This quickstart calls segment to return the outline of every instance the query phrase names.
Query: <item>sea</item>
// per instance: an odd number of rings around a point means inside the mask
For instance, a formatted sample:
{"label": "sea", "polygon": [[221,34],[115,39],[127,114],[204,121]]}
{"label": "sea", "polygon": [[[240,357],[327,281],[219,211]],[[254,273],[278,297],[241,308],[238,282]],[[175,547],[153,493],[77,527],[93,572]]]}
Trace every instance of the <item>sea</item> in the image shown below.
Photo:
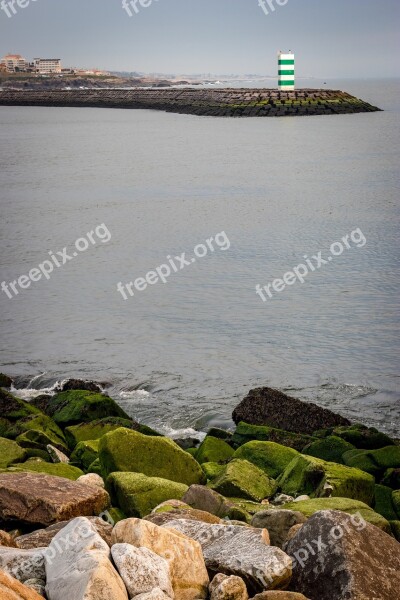
{"label": "sea", "polygon": [[[400,438],[399,317],[399,141],[400,82],[396,80],[299,80],[299,87],[342,89],[381,108],[382,112],[345,115],[280,118],[219,118],[172,114],[148,110],[80,108],[0,107],[0,189],[1,277],[9,292],[0,289],[0,370],[14,377],[14,392],[27,399],[42,393],[53,393],[59,383],[70,377],[96,380],[131,416],[173,437],[202,436],[210,426],[233,427],[232,410],[252,387],[270,386]],[[271,87],[272,82],[251,80],[234,84],[249,87]]]}

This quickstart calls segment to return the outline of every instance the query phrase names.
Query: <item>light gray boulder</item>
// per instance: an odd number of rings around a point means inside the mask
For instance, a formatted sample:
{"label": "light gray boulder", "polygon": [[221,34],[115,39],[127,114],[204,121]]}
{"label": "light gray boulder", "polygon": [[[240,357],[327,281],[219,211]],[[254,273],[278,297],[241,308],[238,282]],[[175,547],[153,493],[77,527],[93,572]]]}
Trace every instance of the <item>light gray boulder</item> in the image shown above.
{"label": "light gray boulder", "polygon": [[23,583],[27,580],[34,578],[41,579],[45,579],[45,554],[46,548],[40,548],[33,550],[25,550],[17,548],[13,548],[0,546],[0,569],[6,572],[13,577]]}

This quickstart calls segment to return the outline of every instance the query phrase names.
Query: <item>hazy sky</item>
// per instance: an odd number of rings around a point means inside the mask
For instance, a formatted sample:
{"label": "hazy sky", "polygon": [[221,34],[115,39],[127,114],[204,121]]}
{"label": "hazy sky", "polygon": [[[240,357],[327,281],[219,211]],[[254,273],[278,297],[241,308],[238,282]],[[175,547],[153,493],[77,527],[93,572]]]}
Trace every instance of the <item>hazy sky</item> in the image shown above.
{"label": "hazy sky", "polygon": [[[297,56],[297,75],[321,77],[384,77],[399,76],[399,49],[400,0],[285,0],[264,0],[266,14],[259,5],[260,0],[137,0],[138,14],[131,9],[132,18],[122,7],[122,0],[1,0],[5,3],[14,1],[17,13],[9,19],[4,11],[0,10],[0,54],[19,53],[30,59],[37,56],[63,59],[63,66],[95,67],[114,70],[172,73],[254,73],[275,75],[276,71],[276,51],[293,49]],[[28,6],[19,9],[17,2]],[[276,7],[273,13],[268,2]],[[141,7],[139,1],[150,6]]]}

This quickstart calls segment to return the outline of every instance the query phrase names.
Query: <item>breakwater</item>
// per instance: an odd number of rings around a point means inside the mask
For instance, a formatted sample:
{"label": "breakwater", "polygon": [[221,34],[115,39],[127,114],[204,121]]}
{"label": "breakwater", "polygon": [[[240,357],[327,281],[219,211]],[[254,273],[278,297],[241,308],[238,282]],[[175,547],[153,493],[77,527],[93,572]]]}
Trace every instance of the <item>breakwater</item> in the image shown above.
{"label": "breakwater", "polygon": [[135,89],[127,90],[105,89],[71,90],[0,90],[0,105],[7,106],[89,107],[144,109],[162,110],[162,111],[203,116],[246,117],[268,117],[301,116],[342,114],[379,111],[380,109],[343,91],[331,90],[303,89],[291,92],[283,92],[273,89],[196,89],[187,88],[183,89]]}

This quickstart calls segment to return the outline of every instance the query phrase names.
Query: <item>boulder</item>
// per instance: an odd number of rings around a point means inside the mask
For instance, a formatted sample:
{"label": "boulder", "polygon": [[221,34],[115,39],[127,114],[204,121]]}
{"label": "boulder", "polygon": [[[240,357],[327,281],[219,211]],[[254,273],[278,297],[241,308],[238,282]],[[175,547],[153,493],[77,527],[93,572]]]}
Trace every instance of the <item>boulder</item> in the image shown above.
{"label": "boulder", "polygon": [[392,496],[392,489],[386,486],[380,485],[375,485],[375,494],[374,498],[373,507],[374,511],[378,513],[382,516],[389,521],[396,520],[397,516],[395,509],[393,505]]}
{"label": "boulder", "polygon": [[398,597],[400,586],[400,545],[392,538],[377,528],[342,512],[334,511],[320,511],[313,515],[302,527],[294,538],[287,544],[286,551],[293,559],[293,577],[290,587],[304,594],[312,600],[355,600],[379,598],[379,600],[393,600]]}
{"label": "boulder", "polygon": [[305,447],[302,452],[305,454],[328,461],[343,464],[345,464],[342,457],[345,452],[355,449],[355,446],[341,438],[336,436],[329,436],[312,442]]}
{"label": "boulder", "polygon": [[382,477],[385,472],[388,468],[400,468],[400,446],[391,445],[374,450],[351,450],[343,454],[343,460],[346,465],[360,469],[377,477]]}
{"label": "boulder", "polygon": [[105,475],[118,471],[137,472],[152,477],[157,477],[189,485],[196,483],[203,483],[204,475],[200,466],[192,456],[183,450],[170,439],[163,437],[149,436],[127,429],[121,428],[105,435],[100,439],[99,450],[99,457],[102,469]]}
{"label": "boulder", "polygon": [[6,468],[14,463],[19,463],[24,461],[27,457],[26,451],[20,447],[17,443],[11,440],[4,438],[0,438],[0,469]]}
{"label": "boulder", "polygon": [[214,490],[223,495],[237,497],[257,501],[264,499],[273,495],[276,488],[276,483],[274,479],[270,478],[260,469],[253,464],[246,460],[240,459],[234,459],[226,465],[222,471],[209,485]]}
{"label": "boulder", "polygon": [[343,426],[337,427],[332,430],[331,434],[344,440],[350,443],[357,448],[362,449],[376,449],[391,445],[395,443],[390,437],[374,428],[370,428],[361,424],[353,424],[349,426]]}
{"label": "boulder", "polygon": [[121,428],[131,429],[147,435],[151,435],[155,436],[160,435],[156,431],[129,418],[113,417],[106,417],[102,419],[97,419],[87,423],[80,423],[77,425],[70,426],[65,429],[65,434],[69,447],[73,449],[80,441],[94,440],[98,439],[107,433]]}
{"label": "boulder", "polygon": [[0,388],[10,388],[12,384],[12,379],[8,376],[2,373],[0,373]]}
{"label": "boulder", "polygon": [[222,440],[208,435],[202,442],[195,455],[196,460],[200,463],[209,462],[215,462],[220,463],[230,459],[234,452],[231,446]]}
{"label": "boulder", "polygon": [[211,480],[215,478],[224,471],[224,466],[225,465],[214,462],[210,462],[206,463],[202,463],[201,467],[205,476],[207,480]]}
{"label": "boulder", "polygon": [[131,472],[114,472],[106,479],[106,487],[110,494],[112,501],[122,509],[127,516],[132,517],[143,517],[147,515],[160,503],[174,498],[180,500],[189,488],[184,484],[157,477],[149,477],[141,473]]}
{"label": "boulder", "polygon": [[206,435],[211,436],[222,440],[228,442],[232,439],[232,432],[216,427],[211,427],[208,431]]}
{"label": "boulder", "polygon": [[13,577],[23,583],[27,580],[34,578],[45,579],[45,562],[44,553],[46,549],[42,548],[31,550],[25,550],[18,548],[8,548],[0,546],[0,570],[6,572]]}
{"label": "boulder", "polygon": [[248,600],[248,594],[245,582],[239,577],[232,575],[233,576],[228,576],[222,573],[218,573],[213,579],[210,585],[209,592],[210,590],[210,600]]}
{"label": "boulder", "polygon": [[150,592],[145,593],[135,596],[135,600],[167,600],[170,598],[159,588],[155,588]]}
{"label": "boulder", "polygon": [[389,521],[390,524],[392,533],[395,538],[399,543],[400,541],[400,520]]}
{"label": "boulder", "polygon": [[0,413],[3,418],[7,419],[13,423],[18,420],[33,414],[41,414],[40,410],[36,408],[29,403],[16,397],[12,394],[1,388],[0,389]]}
{"label": "boulder", "polygon": [[14,548],[12,547],[17,547],[17,546],[13,537],[7,532],[6,531],[0,530],[0,546],[9,547]]}
{"label": "boulder", "polygon": [[49,546],[45,555],[46,579],[46,593],[50,600],[95,600],[99,599],[116,600],[129,600],[124,583],[110,561],[110,548],[99,535],[88,519],[80,517],[73,520],[55,535]]}
{"label": "boulder", "polygon": [[208,590],[209,580],[200,544],[196,541],[172,529],[168,529],[140,519],[127,519],[116,524],[113,530],[112,539],[113,544],[122,543],[130,544],[138,548],[144,547],[167,560],[169,564],[172,587],[176,600],[193,600],[206,598]]}
{"label": "boulder", "polygon": [[235,448],[252,440],[273,442],[288,448],[292,448],[301,452],[305,445],[316,439],[309,435],[299,434],[267,426],[258,426],[243,422],[240,422],[237,426],[231,441]]}
{"label": "boulder", "polygon": [[329,498],[323,498],[313,499],[286,504],[283,508],[301,512],[307,517],[311,516],[315,513],[322,510],[335,510],[344,512],[351,515],[360,514],[364,520],[378,527],[387,533],[391,534],[391,529],[387,520],[376,512],[369,506],[362,502],[346,498],[333,497]]}
{"label": "boulder", "polygon": [[78,483],[82,483],[88,485],[104,488],[105,486],[104,480],[103,480],[101,476],[95,473],[87,473],[89,474],[82,475],[76,480]]}
{"label": "boulder", "polygon": [[199,542],[201,546],[208,571],[212,576],[221,573],[241,577],[245,582],[249,591],[255,592],[267,589],[285,588],[290,581],[291,573],[291,560],[281,549],[269,545],[269,536],[267,530],[233,525],[211,525],[189,520],[177,520],[168,523],[162,527],[175,530]]}
{"label": "boulder", "polygon": [[50,444],[49,443],[46,447],[48,453],[53,463],[63,463],[68,464],[69,460],[68,456]]}
{"label": "boulder", "polygon": [[253,600],[310,600],[302,594],[294,592],[282,591],[272,591],[268,592],[263,592],[254,596]]}
{"label": "boulder", "polygon": [[129,417],[117,404],[113,399],[100,393],[78,390],[61,392],[47,401],[46,413],[62,428],[84,422],[90,422],[96,419],[100,419],[114,416],[129,419]]}
{"label": "boulder", "polygon": [[207,523],[210,524],[221,524],[221,519],[209,513],[188,507],[186,508],[176,509],[172,509],[169,511],[164,511],[156,513],[153,513],[145,517],[145,519],[160,526],[173,520],[180,519],[189,519]]}
{"label": "boulder", "polygon": [[392,500],[395,511],[399,519],[400,519],[400,490],[396,490],[392,492]]}
{"label": "boulder", "polygon": [[287,539],[289,530],[295,525],[304,523],[307,519],[302,512],[284,509],[273,509],[271,510],[262,511],[253,516],[251,523],[252,526],[258,528],[264,528],[268,530],[270,538],[270,542],[272,546],[276,546],[282,549]]}
{"label": "boulder", "polygon": [[0,570],[0,596],[1,600],[43,600],[43,597],[41,596],[32,589],[20,583],[20,582],[3,571]]}
{"label": "boulder", "polygon": [[7,469],[7,473],[15,473],[30,472],[46,474],[50,476],[60,477],[74,481],[84,474],[82,470],[72,465],[63,463],[49,463],[39,459],[30,459],[24,463],[14,464]]}
{"label": "boulder", "polygon": [[195,509],[207,512],[221,518],[228,517],[233,504],[226,500],[226,498],[217,492],[205,486],[195,484],[190,486],[182,498],[183,502]]}
{"label": "boulder", "polygon": [[234,454],[234,458],[243,459],[248,461],[255,465],[263,471],[270,477],[276,479],[285,469],[288,465],[299,453],[295,450],[273,442],[255,441],[251,441],[239,447]]}
{"label": "boulder", "polygon": [[89,469],[91,464],[98,458],[99,440],[86,440],[78,443],[75,448],[71,455],[70,459],[72,463],[82,468],[86,471]]}
{"label": "boulder", "polygon": [[113,559],[117,569],[123,580],[128,592],[129,597],[133,598],[139,594],[147,593],[151,592],[154,588],[160,588],[169,598],[174,598],[170,575],[170,567],[167,560],[145,547],[138,548],[130,544],[124,543],[118,543],[113,545],[111,550]]}
{"label": "boulder", "polygon": [[93,392],[101,392],[102,390],[101,385],[95,382],[91,381],[87,381],[76,379],[71,378],[63,382],[60,387],[61,392],[73,390],[83,390]]}
{"label": "boulder", "polygon": [[[62,521],[50,526],[45,529],[40,529],[24,535],[21,535],[15,538],[15,543],[18,548],[25,549],[32,549],[45,547],[49,546],[52,540],[58,532],[65,528],[71,521]],[[87,518],[90,522],[92,526],[104,541],[111,547],[111,535],[113,527],[100,517],[94,516],[88,516]]]}
{"label": "boulder", "polygon": [[385,471],[385,472],[384,476],[381,482],[383,486],[384,485],[387,486],[395,490],[400,488],[400,468],[390,468]]}
{"label": "boulder", "polygon": [[[293,497],[286,494],[278,494],[269,502],[274,506],[280,506],[294,501]],[[306,499],[304,495],[303,499]],[[307,495],[307,499],[309,498]]]}
{"label": "boulder", "polygon": [[79,515],[92,515],[101,513],[109,504],[109,496],[105,490],[70,481],[66,479],[33,472],[25,472],[21,473],[0,473],[0,521],[17,521],[28,524],[37,524],[47,526],[55,522],[69,519]]}
{"label": "boulder", "polygon": [[67,445],[62,431],[54,421],[47,415],[40,413],[35,413],[24,417],[15,422],[7,433],[7,437],[15,439],[20,443],[23,441],[25,442],[24,447],[28,447],[46,449],[47,444],[51,444],[63,452],[67,452]]}
{"label": "boulder", "polygon": [[301,401],[272,388],[264,387],[251,390],[233,412],[233,419],[236,424],[242,421],[256,425],[267,425],[276,428],[303,434],[312,434],[314,430],[338,426],[349,426],[351,421],[313,403]]}
{"label": "boulder", "polygon": [[324,496],[327,484],[332,487],[332,495],[356,499],[371,505],[373,499],[375,482],[372,476],[358,469],[326,461],[306,455],[297,455],[289,464],[277,481],[278,485],[284,493],[294,496],[305,494],[316,497]]}

